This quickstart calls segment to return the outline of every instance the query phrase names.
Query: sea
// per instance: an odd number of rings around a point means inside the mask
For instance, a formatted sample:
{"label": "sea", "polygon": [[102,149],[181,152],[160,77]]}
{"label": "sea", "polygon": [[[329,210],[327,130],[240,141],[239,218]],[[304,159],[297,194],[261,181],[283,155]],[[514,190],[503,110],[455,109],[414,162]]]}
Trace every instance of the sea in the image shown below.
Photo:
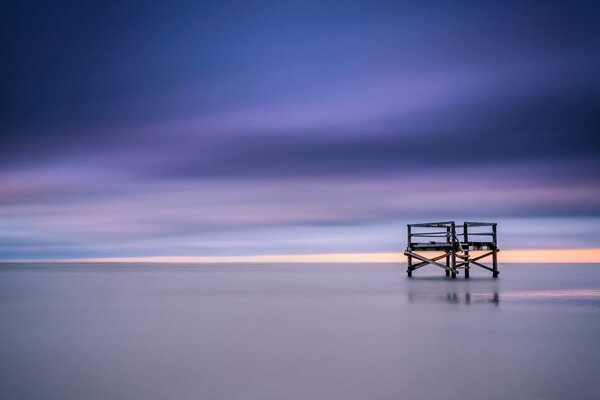
{"label": "sea", "polygon": [[600,264],[500,264],[500,277],[494,280],[488,271],[473,268],[470,280],[446,278],[443,270],[433,266],[420,269],[409,279],[403,264],[59,264],[0,264],[0,400],[279,400],[518,399],[600,399]]}

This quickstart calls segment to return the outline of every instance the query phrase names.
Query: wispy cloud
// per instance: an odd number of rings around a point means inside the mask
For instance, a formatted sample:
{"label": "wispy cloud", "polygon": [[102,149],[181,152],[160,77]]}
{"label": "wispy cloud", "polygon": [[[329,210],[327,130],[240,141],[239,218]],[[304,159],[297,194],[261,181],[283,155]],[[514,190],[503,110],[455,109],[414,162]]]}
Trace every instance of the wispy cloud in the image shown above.
{"label": "wispy cloud", "polygon": [[[398,248],[405,222],[435,218],[498,219],[502,224],[506,247],[600,247],[597,229],[589,226],[599,219],[600,171],[597,111],[600,107],[597,5],[590,3],[548,4],[542,9],[534,4],[398,4],[387,2],[271,2],[251,6],[232,3],[184,2],[178,6],[130,4],[116,12],[111,5],[14,5],[2,13],[3,87],[0,153],[0,258],[293,254],[307,253],[388,252]],[[552,230],[557,226],[572,233],[568,237]]]}

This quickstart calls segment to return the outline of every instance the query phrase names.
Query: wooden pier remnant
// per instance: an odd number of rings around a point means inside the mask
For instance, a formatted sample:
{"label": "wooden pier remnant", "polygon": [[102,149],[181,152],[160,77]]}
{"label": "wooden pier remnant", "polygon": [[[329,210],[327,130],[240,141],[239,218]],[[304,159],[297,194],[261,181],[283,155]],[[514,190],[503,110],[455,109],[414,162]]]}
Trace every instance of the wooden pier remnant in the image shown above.
{"label": "wooden pier remnant", "polygon": [[[455,221],[407,224],[407,247],[404,253],[408,259],[407,273],[410,278],[414,271],[427,265],[434,265],[445,270],[445,274],[455,279],[460,270],[464,270],[465,279],[468,279],[471,266],[479,267],[491,272],[494,278],[498,277],[497,254],[499,250],[497,246],[497,223],[479,222],[465,222],[457,227]],[[491,256],[491,266],[483,264],[485,259]],[[469,254],[473,251],[477,251],[477,255]],[[415,259],[419,262],[414,263]]]}

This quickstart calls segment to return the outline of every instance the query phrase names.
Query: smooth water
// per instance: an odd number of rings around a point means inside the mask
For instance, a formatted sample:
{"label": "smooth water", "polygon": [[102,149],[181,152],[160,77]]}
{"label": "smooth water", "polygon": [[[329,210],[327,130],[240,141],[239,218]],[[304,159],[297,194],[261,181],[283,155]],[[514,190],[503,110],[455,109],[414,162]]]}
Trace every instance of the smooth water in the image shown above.
{"label": "smooth water", "polygon": [[600,397],[600,265],[501,265],[501,277],[494,280],[483,270],[468,281],[447,279],[435,266],[418,270],[412,280],[406,279],[405,266],[384,264],[239,265],[87,265],[0,265],[0,399],[63,400],[171,399],[242,400],[267,399],[279,400],[462,399],[595,399]]}

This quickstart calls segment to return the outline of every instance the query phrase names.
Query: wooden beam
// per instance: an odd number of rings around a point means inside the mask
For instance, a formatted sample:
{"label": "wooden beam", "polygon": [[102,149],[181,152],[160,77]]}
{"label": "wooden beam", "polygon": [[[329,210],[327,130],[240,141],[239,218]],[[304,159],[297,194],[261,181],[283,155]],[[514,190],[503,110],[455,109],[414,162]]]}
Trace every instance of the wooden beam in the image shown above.
{"label": "wooden beam", "polygon": [[473,262],[471,261],[476,261],[489,256],[493,254],[494,252],[495,251],[491,251],[487,253],[485,253],[476,257],[472,258],[469,257],[468,260],[467,259],[467,257],[456,254],[458,255],[456,256],[465,261],[468,261]]}
{"label": "wooden beam", "polygon": [[495,272],[494,271],[493,269],[489,267],[479,263],[480,262],[472,261],[471,262],[471,263],[476,265],[491,272]]}
{"label": "wooden beam", "polygon": [[425,223],[407,224],[410,226],[413,227],[444,227],[449,225],[453,223],[455,221],[447,221],[443,222],[439,222]]}
{"label": "wooden beam", "polygon": [[468,226],[493,226],[497,225],[497,223],[489,222],[463,222]]}
{"label": "wooden beam", "polygon": [[438,263],[438,262],[419,255],[415,253],[406,251],[403,253],[408,256],[411,256],[429,264],[435,265],[446,270],[453,272],[452,268],[449,268],[442,264]]}
{"label": "wooden beam", "polygon": [[426,232],[422,233],[413,233],[412,232],[411,237],[446,237],[447,235],[446,233],[442,232]]}
{"label": "wooden beam", "polygon": [[[426,265],[429,265],[429,262],[419,262],[421,263],[413,264],[412,265],[412,269],[414,270],[422,267]],[[443,254],[443,255],[432,258],[431,260],[436,261],[446,257],[446,254]]]}

